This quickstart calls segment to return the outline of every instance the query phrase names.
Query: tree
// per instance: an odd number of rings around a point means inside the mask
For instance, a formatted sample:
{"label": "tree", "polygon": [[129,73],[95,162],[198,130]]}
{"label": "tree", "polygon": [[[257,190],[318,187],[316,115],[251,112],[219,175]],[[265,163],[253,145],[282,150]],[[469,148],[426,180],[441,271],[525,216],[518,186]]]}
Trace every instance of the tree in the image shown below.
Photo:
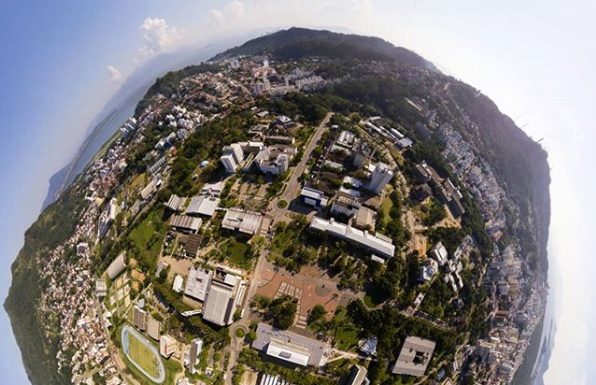
{"label": "tree", "polygon": [[320,320],[326,315],[326,311],[324,307],[320,304],[316,304],[311,310],[309,314],[308,320],[308,324],[311,324]]}
{"label": "tree", "polygon": [[297,309],[296,299],[288,296],[283,296],[272,301],[269,307],[269,312],[271,317],[274,321],[275,326],[283,330],[287,329],[293,325]]}

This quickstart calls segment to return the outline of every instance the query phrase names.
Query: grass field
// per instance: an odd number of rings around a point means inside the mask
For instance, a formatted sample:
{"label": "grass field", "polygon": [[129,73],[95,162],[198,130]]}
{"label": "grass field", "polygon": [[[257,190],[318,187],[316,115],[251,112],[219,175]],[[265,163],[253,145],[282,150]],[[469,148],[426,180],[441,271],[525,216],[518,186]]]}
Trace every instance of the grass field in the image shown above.
{"label": "grass field", "polygon": [[159,368],[159,362],[157,357],[140,341],[131,333],[129,336],[129,350],[130,358],[133,360],[150,375],[154,377],[158,377],[160,373]]}
{"label": "grass field", "polygon": [[232,240],[229,245],[229,249],[228,249],[230,261],[234,264],[240,267],[244,267],[245,268],[250,267],[251,259],[247,257],[247,253],[250,247],[247,243],[239,242],[235,240]]}
{"label": "grass field", "polygon": [[163,209],[153,210],[130,232],[128,237],[134,246],[134,255],[146,264],[145,265],[151,266],[155,264],[158,255],[161,249],[162,241],[167,230],[167,226],[163,221],[161,217],[163,213]]}

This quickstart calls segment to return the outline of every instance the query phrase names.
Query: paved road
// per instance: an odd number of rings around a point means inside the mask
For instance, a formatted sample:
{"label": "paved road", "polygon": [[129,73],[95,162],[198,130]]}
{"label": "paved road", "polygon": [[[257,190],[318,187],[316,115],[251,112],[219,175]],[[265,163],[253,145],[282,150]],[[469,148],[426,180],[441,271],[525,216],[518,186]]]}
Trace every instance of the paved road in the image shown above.
{"label": "paved road", "polygon": [[298,178],[303,174],[306,169],[308,160],[311,158],[312,153],[320,139],[322,135],[327,129],[327,125],[333,115],[330,111],[323,119],[307,144],[301,160],[294,169],[287,184],[284,192],[280,198],[289,202],[295,198],[299,193],[301,186]]}
{"label": "paved road", "polygon": [[[284,200],[289,203],[299,194],[301,187],[299,179],[306,169],[307,163],[322,135],[325,131],[333,113],[329,112],[323,119],[310,139],[305,148],[301,161],[291,170],[291,174],[281,197],[273,200],[269,204],[267,211],[272,216],[273,220],[271,225],[273,226],[275,222],[284,218],[287,212],[287,208],[280,208],[276,205],[280,200]],[[232,336],[232,342],[229,348],[229,364],[226,372],[225,385],[231,385],[233,373],[231,369],[235,366],[239,354],[243,347],[243,342],[235,336],[235,331],[238,327],[242,327],[248,331],[251,317],[250,304],[261,282],[263,270],[268,266],[267,256],[268,252],[268,245],[266,244],[260,254],[257,261],[255,269],[251,275],[249,287],[247,291],[246,298],[243,310],[243,318],[234,324],[230,329]]]}

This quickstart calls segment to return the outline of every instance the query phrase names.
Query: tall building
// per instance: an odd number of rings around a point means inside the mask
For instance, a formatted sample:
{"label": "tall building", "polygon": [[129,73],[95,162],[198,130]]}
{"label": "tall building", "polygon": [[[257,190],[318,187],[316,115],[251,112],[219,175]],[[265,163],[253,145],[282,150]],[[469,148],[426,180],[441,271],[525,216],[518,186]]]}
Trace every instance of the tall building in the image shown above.
{"label": "tall building", "polygon": [[168,358],[177,351],[177,342],[172,336],[166,335],[162,335],[160,341],[160,353],[163,357]]}
{"label": "tall building", "polygon": [[381,193],[385,186],[390,182],[394,175],[393,171],[385,164],[380,162],[376,164],[376,165],[372,173],[368,187],[369,190],[377,194]]}
{"label": "tall building", "polygon": [[240,164],[244,159],[244,153],[239,143],[234,143],[230,145],[223,148],[223,154],[220,159],[227,172],[234,173]]}
{"label": "tall building", "polygon": [[191,341],[191,343],[189,355],[188,367],[189,371],[193,374],[195,373],[195,366],[197,362],[199,355],[202,351],[203,343],[202,339],[198,338],[196,338]]}

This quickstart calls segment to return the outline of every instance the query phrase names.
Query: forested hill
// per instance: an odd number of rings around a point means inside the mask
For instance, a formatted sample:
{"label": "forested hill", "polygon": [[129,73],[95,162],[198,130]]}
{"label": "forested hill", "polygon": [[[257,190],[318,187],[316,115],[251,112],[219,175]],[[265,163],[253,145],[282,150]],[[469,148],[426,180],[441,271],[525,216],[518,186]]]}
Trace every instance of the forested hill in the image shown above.
{"label": "forested hill", "polygon": [[404,66],[416,66],[436,70],[434,66],[416,53],[401,47],[397,47],[381,38],[348,34],[337,33],[324,30],[315,30],[294,27],[289,29],[280,31],[257,38],[251,40],[238,47],[233,48],[215,56],[212,60],[217,60],[242,55],[270,54],[281,59],[290,59],[308,56],[317,56],[341,59],[354,59],[385,61],[391,61]]}

